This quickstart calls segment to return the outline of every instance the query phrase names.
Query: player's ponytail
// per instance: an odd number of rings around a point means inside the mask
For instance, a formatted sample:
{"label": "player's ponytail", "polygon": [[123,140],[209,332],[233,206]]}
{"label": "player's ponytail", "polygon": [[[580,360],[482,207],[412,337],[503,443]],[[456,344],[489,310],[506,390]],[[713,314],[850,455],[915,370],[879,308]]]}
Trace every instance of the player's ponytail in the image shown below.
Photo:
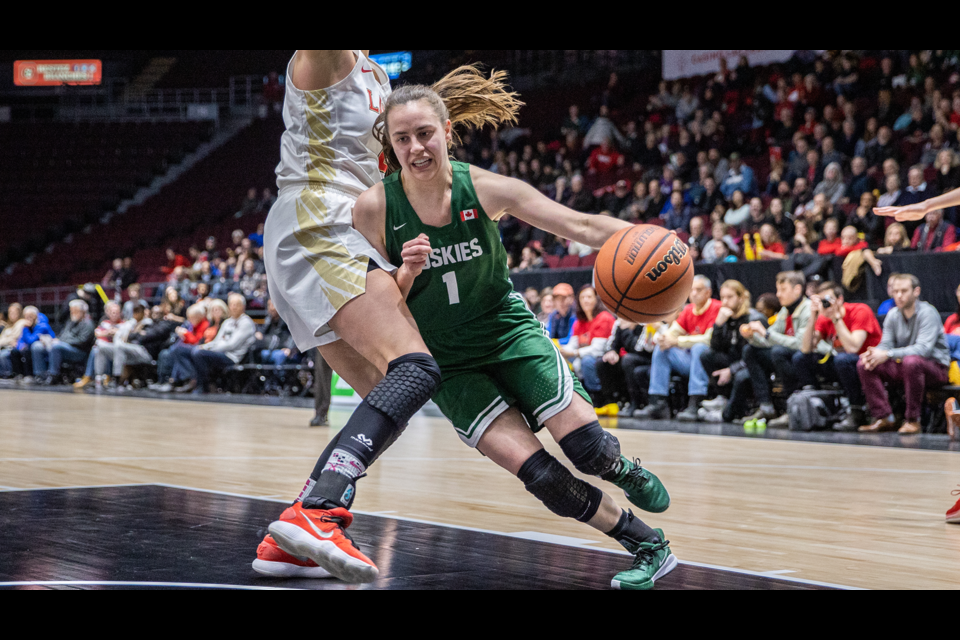
{"label": "player's ponytail", "polygon": [[457,129],[459,125],[480,128],[486,125],[516,124],[518,111],[524,103],[520,101],[517,93],[508,90],[506,85],[507,73],[503,71],[494,71],[487,78],[476,66],[461,66],[430,87],[423,85],[409,85],[398,88],[391,94],[374,128],[374,134],[382,144],[389,174],[399,170],[400,165],[392,148],[386,124],[387,117],[393,108],[413,101],[426,100],[443,123],[449,119],[453,126],[454,144],[458,144],[460,139]]}

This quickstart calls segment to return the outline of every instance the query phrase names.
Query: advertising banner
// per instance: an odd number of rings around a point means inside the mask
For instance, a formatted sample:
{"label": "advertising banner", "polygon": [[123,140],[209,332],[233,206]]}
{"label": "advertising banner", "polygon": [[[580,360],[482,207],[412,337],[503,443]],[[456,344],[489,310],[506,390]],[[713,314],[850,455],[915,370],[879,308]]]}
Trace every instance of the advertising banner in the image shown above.
{"label": "advertising banner", "polygon": [[36,87],[70,85],[99,85],[102,80],[102,64],[100,60],[46,60],[44,61],[15,61],[14,66],[14,81],[16,86]]}
{"label": "advertising banner", "polygon": [[[800,50],[663,50],[663,80],[673,80],[713,73],[719,71],[721,58],[727,59],[728,68],[732,69],[736,67],[741,56],[746,56],[751,66],[758,66],[787,61]],[[812,50],[819,54],[823,50]]]}

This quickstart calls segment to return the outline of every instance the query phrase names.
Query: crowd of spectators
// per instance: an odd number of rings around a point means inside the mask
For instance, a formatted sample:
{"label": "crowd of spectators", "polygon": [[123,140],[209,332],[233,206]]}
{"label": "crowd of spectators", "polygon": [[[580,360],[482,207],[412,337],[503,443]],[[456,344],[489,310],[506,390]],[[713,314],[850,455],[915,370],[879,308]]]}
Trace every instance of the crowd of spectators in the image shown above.
{"label": "crowd of spectators", "polygon": [[[868,305],[845,302],[843,286],[830,282],[808,282],[802,272],[780,273],[775,294],[762,294],[753,306],[751,293],[738,281],[724,281],[715,298],[710,280],[700,275],[695,280],[688,305],[672,322],[643,326],[617,319],[605,309],[590,285],[575,294],[571,286],[563,283],[544,291],[528,290],[524,296],[594,398],[600,416],[617,404],[617,414],[644,420],[677,420],[688,422],[762,424],[764,428],[788,428],[785,399],[798,390],[838,389],[849,402],[844,416],[832,427],[838,431],[921,433],[921,411],[928,391],[960,380],[960,286],[957,292],[957,312],[942,323],[938,310],[922,300],[919,279],[909,274],[892,274],[889,284],[892,300],[881,321]],[[669,400],[673,394],[689,398],[687,406],[674,411]],[[889,395],[896,389],[901,402],[896,411]],[[675,380],[683,379],[684,388],[676,388]]]}
{"label": "crowd of spectators", "polygon": [[[829,53],[814,59],[753,70],[743,61],[712,76],[662,84],[643,106],[614,73],[587,118],[575,104],[553,134],[536,140],[519,128],[491,136],[468,135],[456,153],[461,160],[531,183],[552,199],[581,212],[664,226],[692,239],[695,258],[706,262],[793,259],[786,267],[808,269],[819,257],[855,254],[863,267],[878,270],[878,262],[867,262],[864,252],[957,251],[958,211],[934,212],[924,221],[902,226],[899,241],[888,237],[886,220],[873,215],[874,206],[913,204],[960,186],[960,59],[954,51]],[[501,232],[516,271],[554,266],[549,257],[583,256],[583,249],[507,216],[501,220]],[[722,238],[728,250],[717,253],[707,242]]]}

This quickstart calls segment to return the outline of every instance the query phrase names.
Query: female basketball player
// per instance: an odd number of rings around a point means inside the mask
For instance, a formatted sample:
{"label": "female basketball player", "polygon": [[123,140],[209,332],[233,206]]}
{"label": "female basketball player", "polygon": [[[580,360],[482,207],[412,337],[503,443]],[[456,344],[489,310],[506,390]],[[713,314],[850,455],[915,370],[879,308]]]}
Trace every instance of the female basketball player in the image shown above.
{"label": "female basketball player", "polygon": [[305,558],[303,568],[313,569],[310,560],[339,578],[352,582],[369,582],[379,574],[374,564],[359,551],[343,531],[353,522],[349,509],[355,497],[355,483],[435,391],[441,372],[415,327],[391,272],[396,271],[352,226],[352,210],[359,195],[381,181],[380,161],[381,146],[371,132],[390,90],[387,75],[360,50],[298,50],[288,65],[284,114],[286,129],[281,142],[281,161],[277,169],[279,197],[270,212],[264,232],[265,259],[271,297],[302,352],[318,346],[323,358],[365,399],[321,457],[298,502],[269,527],[275,542],[268,537],[258,551],[257,570],[269,574],[285,568],[286,553]]}
{"label": "female basketball player", "polygon": [[477,86],[468,96],[488,92],[482,87],[502,81],[497,73],[488,80],[471,66],[457,70],[432,88],[421,86],[402,87],[387,100],[378,133],[391,166],[400,169],[360,197],[353,212],[355,225],[371,244],[401,267],[398,280],[423,337],[440,366],[443,378],[433,399],[453,423],[461,439],[515,475],[555,514],[584,522],[617,540],[637,557],[633,569],[617,576],[612,583],[619,589],[648,589],[677,565],[666,540],[593,486],[574,477],[562,464],[544,450],[534,433],[545,427],[579,471],[611,482],[625,490],[633,505],[658,514],[669,507],[669,495],[656,477],[621,455],[618,441],[599,427],[591,401],[508,279],[507,260],[495,221],[507,213],[548,232],[597,248],[629,223],[603,216],[585,216],[559,205],[526,184],[450,160],[448,151],[453,142],[453,123],[484,121],[504,104],[443,98],[452,84]]}

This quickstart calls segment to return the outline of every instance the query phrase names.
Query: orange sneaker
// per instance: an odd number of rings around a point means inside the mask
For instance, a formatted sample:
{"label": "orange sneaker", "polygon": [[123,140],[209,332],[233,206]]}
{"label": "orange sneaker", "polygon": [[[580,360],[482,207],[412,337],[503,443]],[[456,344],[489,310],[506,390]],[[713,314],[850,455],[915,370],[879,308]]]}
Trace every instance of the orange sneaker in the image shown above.
{"label": "orange sneaker", "polygon": [[267,535],[258,547],[257,552],[257,558],[252,565],[253,569],[258,573],[267,577],[276,578],[323,579],[332,578],[331,574],[309,559],[295,557],[282,550],[272,536]]}
{"label": "orange sneaker", "polygon": [[310,559],[335,577],[349,583],[358,584],[374,582],[380,573],[374,563],[361,553],[345,531],[352,523],[353,515],[345,509],[323,510],[304,510],[300,502],[282,513],[280,520],[271,524],[268,529],[281,549],[293,556]]}
{"label": "orange sneaker", "polygon": [[[947,512],[946,517],[946,522],[954,524],[960,524],[960,499],[951,510]],[[960,496],[960,490],[952,492],[952,496]]]}
{"label": "orange sneaker", "polygon": [[947,427],[948,433],[951,438],[960,440],[960,403],[954,398],[949,398],[945,405],[945,410],[947,421]]}

